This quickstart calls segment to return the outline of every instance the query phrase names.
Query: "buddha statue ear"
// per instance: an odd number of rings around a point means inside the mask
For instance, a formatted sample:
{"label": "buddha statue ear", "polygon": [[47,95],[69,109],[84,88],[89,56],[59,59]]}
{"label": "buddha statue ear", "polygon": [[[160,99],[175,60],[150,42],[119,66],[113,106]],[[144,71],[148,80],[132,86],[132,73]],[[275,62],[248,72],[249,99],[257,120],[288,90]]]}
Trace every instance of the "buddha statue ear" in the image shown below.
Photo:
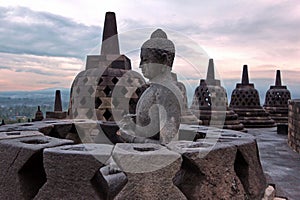
{"label": "buddha statue ear", "polygon": [[168,66],[169,62],[169,57],[167,53],[163,53],[162,56],[162,64]]}

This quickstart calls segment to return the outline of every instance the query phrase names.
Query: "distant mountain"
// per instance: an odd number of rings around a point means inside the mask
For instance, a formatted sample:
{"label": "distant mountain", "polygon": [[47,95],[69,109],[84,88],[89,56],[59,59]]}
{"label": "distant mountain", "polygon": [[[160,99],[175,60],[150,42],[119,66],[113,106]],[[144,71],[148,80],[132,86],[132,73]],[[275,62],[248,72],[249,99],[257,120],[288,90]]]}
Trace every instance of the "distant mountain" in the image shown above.
{"label": "distant mountain", "polygon": [[[54,105],[55,93],[57,89],[61,89],[61,93],[63,108],[63,110],[67,110],[69,102],[70,96],[70,88],[47,88],[47,89],[32,91],[12,91],[0,92],[0,118],[12,118],[19,115],[30,117],[32,118],[35,112],[38,105],[41,106],[42,111],[44,112],[53,110]],[[270,79],[252,79],[251,82],[255,84],[255,88],[259,91],[261,105],[265,104],[264,103],[265,95],[270,86],[274,84],[274,80]],[[222,85],[227,90],[228,100],[228,104],[230,101],[232,91],[235,87],[236,83],[241,81],[237,79],[226,79],[222,81]],[[289,84],[287,86],[290,91],[292,95],[292,99],[296,99],[300,98],[300,92],[298,84]],[[195,89],[198,85],[187,85],[187,92],[189,106],[191,104]]]}
{"label": "distant mountain", "polygon": [[[38,106],[41,106],[41,109],[44,114],[48,111],[53,111],[54,107],[55,96],[55,92],[58,88],[50,88],[46,89],[33,91],[12,91],[0,92],[0,119],[14,119],[18,116],[25,116],[28,118],[33,118]],[[67,110],[69,102],[70,94],[70,90],[66,88],[59,88],[61,91],[61,94],[63,110]]]}
{"label": "distant mountain", "polygon": [[0,92],[0,97],[20,98],[38,98],[53,97],[53,99],[55,95],[55,91],[58,89],[62,91],[61,92],[62,97],[68,95],[69,97],[70,89],[66,88],[47,88],[47,89],[31,91],[6,91]]}

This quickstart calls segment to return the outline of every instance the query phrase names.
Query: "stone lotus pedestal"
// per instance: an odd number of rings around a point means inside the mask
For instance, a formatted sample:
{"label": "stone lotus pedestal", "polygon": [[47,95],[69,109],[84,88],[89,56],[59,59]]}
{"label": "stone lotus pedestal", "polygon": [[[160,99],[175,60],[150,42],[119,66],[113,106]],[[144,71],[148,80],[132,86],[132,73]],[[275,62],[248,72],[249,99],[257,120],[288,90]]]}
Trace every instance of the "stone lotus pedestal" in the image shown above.
{"label": "stone lotus pedestal", "polygon": [[160,199],[187,199],[178,188],[173,184],[172,180],[176,173],[180,168],[182,159],[180,155],[167,149],[168,148],[155,144],[120,144],[120,143],[115,146],[113,157],[118,166],[127,174],[128,182],[115,199],[147,199],[151,200]]}
{"label": "stone lotus pedestal", "polygon": [[111,145],[97,144],[80,144],[78,145],[70,145],[46,149],[44,152],[44,165],[47,178],[47,181],[44,186],[40,189],[35,199],[45,199],[49,198],[54,199],[105,199],[104,193],[99,180],[97,178],[100,174],[99,169],[104,166],[104,165],[111,155],[112,147]]}
{"label": "stone lotus pedestal", "polygon": [[0,132],[10,132],[17,131],[15,132],[26,131],[37,131],[42,133],[46,135],[50,133],[52,130],[53,126],[54,125],[49,122],[41,121],[37,122],[23,123],[12,124],[8,124],[0,127]]}
{"label": "stone lotus pedestal", "polygon": [[229,107],[233,109],[238,115],[238,119],[243,123],[246,128],[253,128],[274,127],[276,122],[268,116],[270,115],[261,107],[260,102],[258,91],[254,88],[254,84],[249,82],[248,73],[248,69],[247,65],[244,65],[243,70],[242,83],[238,83],[232,93],[231,98],[230,106]]}
{"label": "stone lotus pedestal", "polygon": [[[207,135],[216,135],[216,138],[210,138],[205,140],[201,139],[196,142],[179,141],[170,143],[167,147],[182,154],[183,158],[183,161],[181,169],[177,174],[174,180],[175,183],[186,196],[189,199],[216,199],[262,199],[264,191],[267,186],[259,158],[257,146],[254,138],[248,134],[223,130],[205,130],[211,133]],[[212,139],[216,139],[218,142],[213,144]]]}
{"label": "stone lotus pedestal", "polygon": [[0,132],[0,140],[4,140],[18,138],[28,137],[35,136],[43,136],[43,134],[41,132],[37,131],[11,131],[9,132]]}
{"label": "stone lotus pedestal", "polygon": [[[36,130],[52,127],[50,133],[56,128],[62,137],[70,128],[71,121],[56,120],[51,122],[21,123],[19,124],[0,126],[0,199],[112,199],[246,199],[260,199],[266,187],[266,183],[260,163],[255,138],[247,134],[226,129],[217,129],[212,127],[181,124],[179,133],[183,131],[184,140],[196,140],[199,133],[204,139],[195,141],[174,141],[165,146],[154,144],[138,144],[118,143],[113,150],[111,146],[102,144],[68,145],[71,141],[42,136]],[[298,107],[292,106],[293,125],[297,125]],[[292,136],[298,137],[293,133],[289,133],[289,141]],[[111,155],[111,151],[113,151],[111,159],[107,162],[106,161]],[[113,158],[117,165],[111,164]],[[104,163],[110,163],[109,165],[103,166]]]}
{"label": "stone lotus pedestal", "polygon": [[[8,132],[12,135],[8,135],[6,139],[0,140],[0,195],[1,199],[32,199],[36,195],[40,188],[46,181],[46,175],[43,166],[43,149],[62,145],[74,143],[72,141],[43,136],[31,136],[15,138],[17,136],[13,134],[18,132]],[[22,132],[21,136],[27,135]],[[8,139],[11,137],[12,139]]]}

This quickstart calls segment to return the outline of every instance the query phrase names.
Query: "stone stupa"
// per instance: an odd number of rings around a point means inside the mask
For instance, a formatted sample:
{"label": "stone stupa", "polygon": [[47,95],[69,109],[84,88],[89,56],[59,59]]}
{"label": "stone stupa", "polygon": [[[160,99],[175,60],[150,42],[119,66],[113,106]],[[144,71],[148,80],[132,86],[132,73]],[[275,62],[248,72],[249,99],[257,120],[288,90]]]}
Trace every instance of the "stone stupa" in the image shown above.
{"label": "stone stupa", "polygon": [[67,112],[63,111],[62,108],[61,92],[60,90],[56,90],[55,94],[54,111],[47,111],[46,114],[46,119],[65,119],[67,116]]}
{"label": "stone stupa", "polygon": [[[131,70],[131,62],[128,57],[120,53],[119,43],[116,19],[114,12],[107,12],[105,18],[100,55],[88,55],[86,62],[86,70],[78,74],[73,83],[71,89],[71,98],[69,108],[69,114],[70,118],[85,118],[104,121],[105,122],[113,122],[115,121],[114,117],[121,119],[123,115],[135,112],[135,107],[143,88],[137,87],[145,84],[143,77],[139,74]],[[121,93],[118,96],[113,98],[113,92],[116,86]],[[120,105],[125,105],[125,109]],[[119,82],[121,78],[123,81]]]}
{"label": "stone stupa", "polygon": [[229,107],[233,109],[238,115],[239,120],[243,123],[246,128],[256,128],[271,127],[275,126],[275,121],[270,118],[268,113],[264,110],[260,104],[259,93],[255,88],[253,83],[249,83],[248,70],[248,66],[244,65],[243,67],[242,82],[236,84],[236,88],[232,92],[230,105]]}
{"label": "stone stupa", "polygon": [[236,113],[232,109],[228,108],[228,104],[227,95],[225,88],[221,86],[220,80],[215,79],[214,64],[213,59],[210,59],[208,65],[207,76],[205,80],[203,79],[200,80],[200,85],[196,88],[191,107],[192,112],[203,122],[203,125],[214,125],[210,122],[220,122],[224,129],[243,130],[244,128],[243,124],[241,124]]}
{"label": "stone stupa", "polygon": [[276,76],[275,85],[271,86],[270,87],[270,88],[266,93],[264,106],[263,106],[265,110],[269,113],[271,118],[278,124],[287,124],[288,122],[288,100],[291,99],[291,95],[289,89],[288,91],[287,86],[283,86],[281,81],[281,77],[280,70],[276,70]]}
{"label": "stone stupa", "polygon": [[34,122],[35,121],[42,121],[44,119],[43,112],[41,110],[40,106],[38,106],[38,109],[35,114],[35,118],[31,120]]}
{"label": "stone stupa", "polygon": [[0,127],[1,126],[5,125],[5,122],[3,118],[1,121]]}
{"label": "stone stupa", "polygon": [[178,81],[176,73],[172,72],[172,77],[177,86],[180,90],[182,94],[182,100],[183,104],[181,109],[181,124],[198,125],[202,125],[202,121],[196,117],[188,107],[188,101],[186,88],[184,84],[182,82]]}

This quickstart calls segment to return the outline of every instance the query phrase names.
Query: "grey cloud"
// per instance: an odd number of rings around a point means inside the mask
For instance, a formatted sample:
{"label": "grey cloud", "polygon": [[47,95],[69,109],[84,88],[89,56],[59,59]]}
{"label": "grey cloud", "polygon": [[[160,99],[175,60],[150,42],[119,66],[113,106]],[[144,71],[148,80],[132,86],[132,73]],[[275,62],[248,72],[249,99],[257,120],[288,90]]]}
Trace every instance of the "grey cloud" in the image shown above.
{"label": "grey cloud", "polygon": [[[239,49],[239,51],[251,51],[251,59],[260,60],[264,61],[266,54],[270,57],[290,57],[299,58],[300,48],[295,45],[300,42],[300,28],[299,24],[300,20],[293,12],[296,12],[295,6],[296,2],[287,1],[272,3],[241,1],[237,2],[233,1],[226,2],[226,4],[214,1],[209,3],[205,2],[198,3],[197,5],[192,6],[187,3],[182,9],[182,3],[172,1],[171,6],[174,10],[183,10],[181,13],[172,18],[168,15],[158,14],[159,19],[153,20],[152,18],[148,21],[142,17],[143,21],[139,21],[135,19],[127,19],[122,21],[124,25],[128,30],[140,27],[167,27],[177,31],[191,38],[196,37],[199,44],[204,44],[208,49],[211,46],[220,46],[224,49],[233,47]],[[125,41],[126,45],[130,46],[130,39]],[[225,38],[225,40],[219,41],[219,38]],[[168,9],[167,13],[171,12]],[[131,36],[136,37],[137,35]]]}
{"label": "grey cloud", "polygon": [[[214,34],[220,35],[221,34],[229,36],[232,40],[236,40],[238,42],[244,42],[250,44],[254,41],[266,41],[264,42],[282,40],[288,42],[293,42],[296,40],[300,39],[299,33],[300,31],[299,22],[300,18],[295,18],[288,15],[293,11],[293,8],[295,3],[287,2],[284,2],[273,5],[271,4],[268,6],[260,7],[257,4],[257,11],[250,14],[246,12],[245,15],[240,16],[236,16],[232,18],[218,21],[207,27],[205,33]],[[247,9],[243,8],[245,11]]]}
{"label": "grey cloud", "polygon": [[74,22],[71,19],[49,13],[33,11],[27,8],[21,7],[5,8],[0,6],[0,11],[1,15],[0,20],[1,27],[0,28],[0,40],[2,43],[0,47],[0,52],[20,54],[27,54],[49,56],[75,57],[83,59],[88,51],[97,45],[100,41],[101,27],[93,26],[88,26]]}
{"label": "grey cloud", "polygon": [[[173,18],[166,20],[168,16],[162,16],[162,19],[156,20],[153,24],[166,26],[192,37],[197,36],[199,42],[203,41],[207,44],[212,43],[220,43],[216,38],[223,37],[227,37],[223,45],[234,46],[232,45],[255,47],[259,48],[274,45],[273,54],[277,53],[281,46],[288,46],[293,44],[300,39],[300,25],[299,27],[300,18],[293,14],[296,10],[295,5],[298,4],[294,1],[285,1],[278,3],[272,3],[241,1],[230,1],[222,2],[216,1],[204,2],[200,1],[196,4],[195,2],[182,5],[182,2],[177,2],[173,1],[170,3],[173,10],[180,10],[181,12]],[[149,25],[146,21],[137,23],[133,20],[126,20],[128,28],[137,24],[141,24],[145,26]]]}
{"label": "grey cloud", "polygon": [[44,84],[57,85],[61,84],[61,82],[59,81],[39,81],[36,83],[40,84]]}
{"label": "grey cloud", "polygon": [[52,76],[63,76],[65,75],[61,75],[58,73],[56,73],[52,71],[48,72],[43,70],[30,68],[18,68],[20,69],[15,69],[15,72],[26,72],[33,73],[41,75]]}
{"label": "grey cloud", "polygon": [[[219,36],[228,36],[231,42],[237,44],[245,43],[250,44],[254,42],[276,40],[293,41],[299,37],[299,19],[288,17],[288,13],[294,4],[285,2],[278,4],[263,7],[249,16],[245,14],[244,16],[234,16],[230,18],[224,18],[228,13],[246,9],[243,2],[239,3],[228,2],[229,6],[215,2],[209,3],[203,3],[193,6],[188,3],[184,5],[172,1],[171,6],[174,10],[182,10],[183,14],[180,15],[175,13],[175,17],[168,20],[167,16],[159,21],[154,17],[146,21],[140,21],[129,18],[123,19],[118,21],[119,24],[124,26],[128,31],[136,28],[154,26],[165,26],[187,35],[191,34],[200,36],[205,40],[213,39]],[[69,56],[83,59],[88,51],[100,43],[101,30],[100,26],[88,26],[74,22],[70,19],[49,13],[43,12],[36,12],[24,7],[12,8],[6,8],[0,7],[1,16],[0,21],[1,25],[0,30],[0,40],[5,42],[0,46],[0,51],[12,53],[24,53],[38,55]],[[16,21],[9,21],[10,17],[17,17],[35,19],[35,23],[24,23]],[[211,18],[214,21],[208,25],[204,23]],[[202,17],[194,17],[200,15],[203,13]],[[185,9],[180,9],[183,5]],[[13,12],[12,16],[8,14]]]}
{"label": "grey cloud", "polygon": [[[296,11],[295,6],[298,4],[294,1],[285,1],[277,3],[272,3],[241,1],[228,1],[224,2],[216,1],[211,1],[207,2],[203,1],[189,1],[183,4],[181,1],[169,1],[169,3],[161,3],[169,8],[171,8],[162,13],[158,13],[158,17],[141,18],[145,21],[131,19],[127,19],[124,21],[125,27],[132,28],[151,26],[167,26],[173,29],[186,34],[192,33],[200,35],[207,39],[222,35],[233,37],[233,39],[254,39],[259,40],[278,39],[291,40],[299,37],[300,26],[298,26],[300,18],[291,13]],[[180,11],[180,13],[176,13],[176,11]]]}
{"label": "grey cloud", "polygon": [[12,68],[10,67],[4,66],[0,66],[0,69],[5,69],[12,70]]}
{"label": "grey cloud", "polygon": [[[231,10],[231,6],[237,3],[226,4],[225,9],[223,4],[214,2],[212,3],[202,3],[194,6],[190,12],[183,10],[184,15],[181,19],[182,14],[175,15],[174,19],[165,17],[162,21],[153,17],[152,21],[140,20],[129,18],[118,20],[118,24],[123,26],[126,30],[133,30],[137,28],[151,27],[167,27],[177,31],[191,38],[196,35],[198,39],[206,42],[208,48],[210,40],[215,43],[219,41],[212,41],[221,36],[226,36],[229,38],[226,45],[231,46],[237,45],[241,46],[246,45],[256,48],[260,51],[270,45],[275,45],[268,53],[271,55],[285,54],[290,55],[295,48],[290,47],[299,37],[300,27],[298,26],[299,19],[288,17],[289,11],[293,5],[285,2],[280,4],[265,6],[250,15],[232,15],[232,17],[222,17],[231,12],[246,9],[242,2],[237,4],[235,8]],[[0,7],[0,40],[3,44],[0,47],[0,51],[19,54],[26,54],[56,56],[73,57],[84,59],[91,50],[99,44],[102,31],[100,26],[87,26],[83,24],[77,23],[68,18],[44,12],[36,12],[24,7],[12,8],[6,8]],[[121,31],[120,40],[122,53],[127,53],[133,50],[137,51],[137,56],[140,45],[151,35],[132,31],[129,35]],[[35,21],[26,23],[9,20],[12,16],[33,19]],[[176,10],[182,6],[182,3],[172,2],[172,7]],[[212,23],[206,24],[204,23],[212,18]],[[282,50],[282,43],[284,43],[286,48]],[[189,13],[194,13],[194,17]],[[195,17],[203,15],[199,18]],[[101,18],[105,16],[98,16]]]}

